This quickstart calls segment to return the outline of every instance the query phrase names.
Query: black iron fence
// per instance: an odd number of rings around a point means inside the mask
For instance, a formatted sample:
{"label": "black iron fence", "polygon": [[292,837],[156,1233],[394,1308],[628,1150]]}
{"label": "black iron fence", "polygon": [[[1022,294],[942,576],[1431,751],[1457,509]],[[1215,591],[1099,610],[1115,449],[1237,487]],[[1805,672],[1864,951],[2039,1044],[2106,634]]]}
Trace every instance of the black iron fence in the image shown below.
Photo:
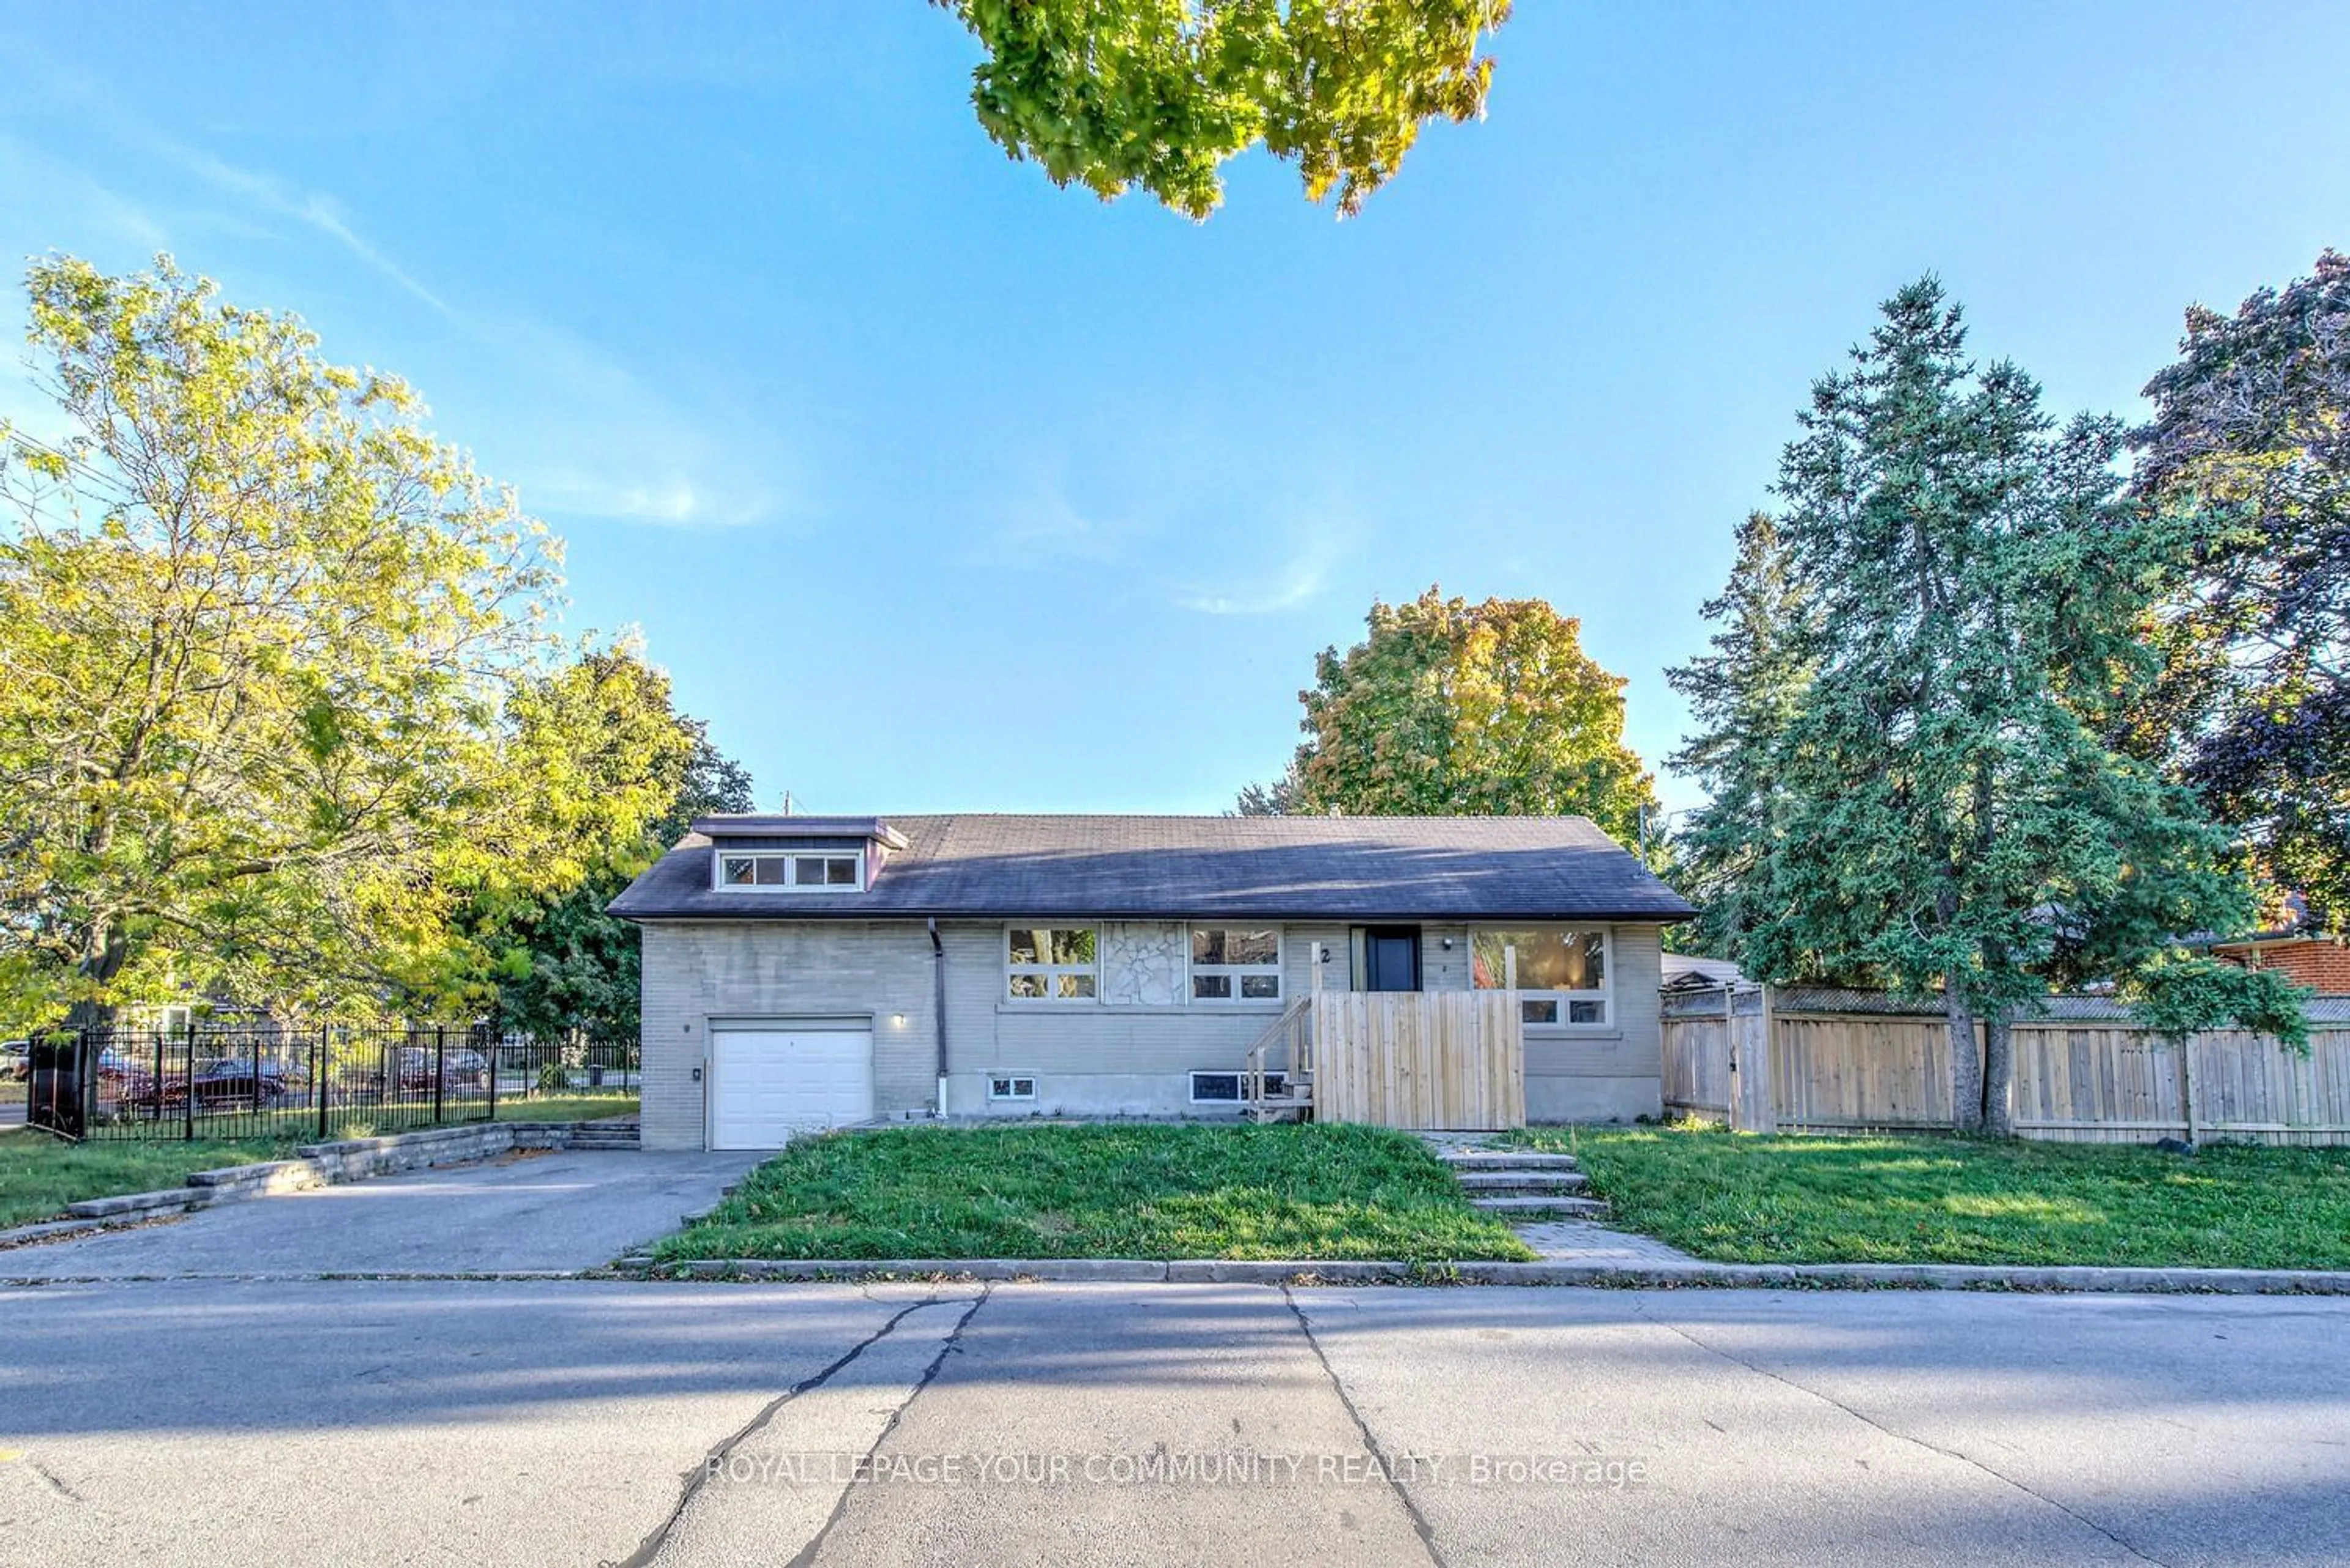
{"label": "black iron fence", "polygon": [[95,1029],[45,1032],[28,1038],[21,1066],[25,1121],[72,1137],[90,1139],[276,1139],[299,1142],[387,1133],[529,1114],[528,1103],[553,1096],[626,1091],[639,1083],[637,1042],[548,1041],[500,1033],[480,1025],[288,1025],[198,1023],[177,1029]]}

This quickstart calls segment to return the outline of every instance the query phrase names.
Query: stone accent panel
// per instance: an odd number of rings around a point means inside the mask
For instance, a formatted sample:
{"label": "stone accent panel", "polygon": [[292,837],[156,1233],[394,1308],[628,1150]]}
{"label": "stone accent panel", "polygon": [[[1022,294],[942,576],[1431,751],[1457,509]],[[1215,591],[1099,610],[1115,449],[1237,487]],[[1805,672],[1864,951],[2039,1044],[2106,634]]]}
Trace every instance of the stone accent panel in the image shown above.
{"label": "stone accent panel", "polygon": [[1188,932],[1181,922],[1105,922],[1100,929],[1100,998],[1105,1003],[1157,1006],[1178,1006],[1182,1001],[1188,965]]}

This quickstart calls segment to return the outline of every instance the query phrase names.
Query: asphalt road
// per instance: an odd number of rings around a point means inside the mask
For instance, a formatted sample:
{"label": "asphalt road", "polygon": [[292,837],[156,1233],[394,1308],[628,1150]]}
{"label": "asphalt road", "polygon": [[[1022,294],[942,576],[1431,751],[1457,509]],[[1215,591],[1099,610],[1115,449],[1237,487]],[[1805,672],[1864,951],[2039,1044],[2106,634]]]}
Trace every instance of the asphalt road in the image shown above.
{"label": "asphalt road", "polygon": [[999,1285],[992,1290],[591,1282],[203,1282],[40,1286],[0,1294],[0,1560],[35,1563],[2321,1563],[2350,1556],[2350,1303],[2315,1299],[1454,1289],[1296,1292],[1253,1287]]}
{"label": "asphalt road", "polygon": [[0,1280],[345,1273],[444,1273],[573,1271],[602,1266],[630,1248],[676,1231],[681,1216],[715,1203],[725,1186],[764,1157],[754,1153],[649,1153],[635,1151],[518,1152],[494,1159],[203,1209],[182,1220],[0,1251]]}

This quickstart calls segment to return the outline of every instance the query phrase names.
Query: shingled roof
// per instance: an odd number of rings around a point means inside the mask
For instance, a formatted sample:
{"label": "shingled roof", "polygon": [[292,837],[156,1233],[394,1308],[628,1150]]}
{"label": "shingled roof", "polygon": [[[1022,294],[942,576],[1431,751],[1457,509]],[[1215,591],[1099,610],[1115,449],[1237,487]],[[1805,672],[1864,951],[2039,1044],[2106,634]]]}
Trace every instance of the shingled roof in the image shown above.
{"label": "shingled roof", "polygon": [[[807,894],[722,891],[712,887],[712,834],[732,837],[727,818],[703,822],[608,906],[612,914],[634,919],[1090,917],[1118,919],[1555,919],[1678,921],[1696,911],[1585,817],[1243,817],[979,814],[854,819],[896,831],[904,840],[863,892]],[[743,819],[746,835],[770,829],[777,819]]]}

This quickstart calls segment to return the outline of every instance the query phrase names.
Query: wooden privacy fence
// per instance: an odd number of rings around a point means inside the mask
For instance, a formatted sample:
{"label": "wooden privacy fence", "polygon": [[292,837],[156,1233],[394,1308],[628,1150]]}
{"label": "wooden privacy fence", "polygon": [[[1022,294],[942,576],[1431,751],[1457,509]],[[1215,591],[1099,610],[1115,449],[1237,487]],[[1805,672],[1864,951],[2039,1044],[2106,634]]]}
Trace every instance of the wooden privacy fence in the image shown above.
{"label": "wooden privacy fence", "polygon": [[1487,1130],[1524,1126],[1524,1039],[1516,991],[1436,992],[1317,992],[1314,998],[1313,1090],[1315,1119],[1429,1130]]}
{"label": "wooden privacy fence", "polygon": [[[2209,1031],[2177,1043],[2137,1024],[2103,998],[2052,998],[2052,1015],[2018,1021],[2013,1027],[2014,1073],[2010,1103],[2016,1129],[2023,1137],[2059,1141],[2143,1142],[2168,1136],[2302,1144],[2350,1144],[2350,1002],[2324,998],[2311,1007],[2311,1049],[2304,1057],[2249,1031]],[[1947,1129],[1952,1126],[1948,1025],[1943,1016],[1876,994],[1806,988],[1668,992],[1663,1007],[1664,1100],[1669,1112],[1714,1117],[1751,1130]]]}
{"label": "wooden privacy fence", "polygon": [[1711,1004],[1711,1012],[1695,1006],[1684,1014],[1665,1013],[1662,1100],[1669,1114],[1721,1119],[1740,1129],[1767,1129],[1774,1126],[1768,1071],[1755,1071],[1764,1056],[1769,1023],[1766,994],[1755,987],[1736,991],[1719,989],[1695,993],[1668,993],[1667,1008],[1693,995]]}

